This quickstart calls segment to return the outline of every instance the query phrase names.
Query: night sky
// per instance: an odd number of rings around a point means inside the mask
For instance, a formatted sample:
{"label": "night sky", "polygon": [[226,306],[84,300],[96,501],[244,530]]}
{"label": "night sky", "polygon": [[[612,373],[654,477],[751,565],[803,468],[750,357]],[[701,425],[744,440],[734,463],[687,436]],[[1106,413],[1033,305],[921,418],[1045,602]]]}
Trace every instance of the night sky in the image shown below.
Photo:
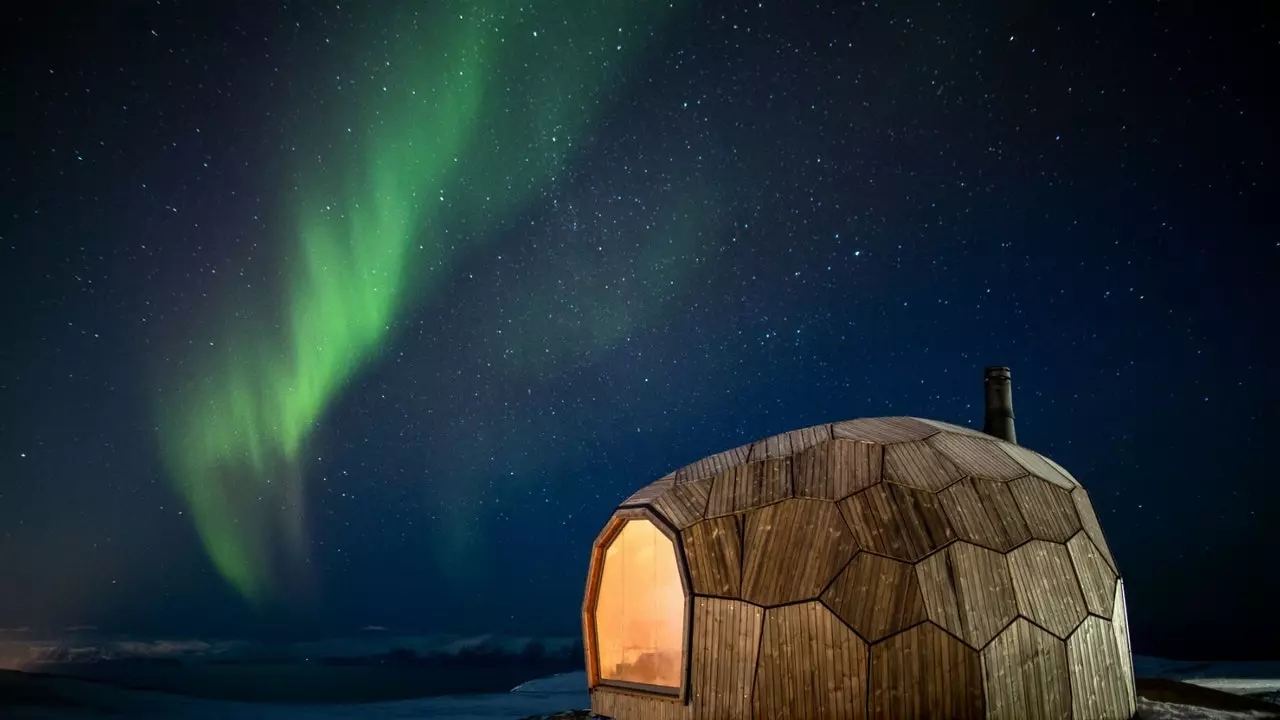
{"label": "night sky", "polygon": [[1280,66],[1280,31],[1248,3],[759,3],[441,2],[437,3],[164,2],[26,3],[4,22],[0,268],[0,626],[53,635],[72,624],[142,635],[332,635],[375,624],[397,631],[576,634],[589,545],[615,505],[639,486],[700,457],[787,429],[861,416],[914,415],[980,426],[983,365],[1011,365],[1020,441],[1066,465],[1088,488],[1126,582],[1135,651],[1170,656],[1273,657],[1280,644],[1276,461],[1280,263],[1274,70]]}

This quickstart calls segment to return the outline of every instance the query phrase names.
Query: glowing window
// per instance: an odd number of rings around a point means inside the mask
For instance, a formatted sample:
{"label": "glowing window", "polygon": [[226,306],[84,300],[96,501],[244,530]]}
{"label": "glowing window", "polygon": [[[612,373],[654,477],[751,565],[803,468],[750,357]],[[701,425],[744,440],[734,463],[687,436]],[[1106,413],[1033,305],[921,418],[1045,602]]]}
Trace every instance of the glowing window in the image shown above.
{"label": "glowing window", "polygon": [[605,551],[595,614],[600,679],[655,686],[677,690],[680,686],[685,616],[685,597],[672,541],[647,519],[627,520]]}

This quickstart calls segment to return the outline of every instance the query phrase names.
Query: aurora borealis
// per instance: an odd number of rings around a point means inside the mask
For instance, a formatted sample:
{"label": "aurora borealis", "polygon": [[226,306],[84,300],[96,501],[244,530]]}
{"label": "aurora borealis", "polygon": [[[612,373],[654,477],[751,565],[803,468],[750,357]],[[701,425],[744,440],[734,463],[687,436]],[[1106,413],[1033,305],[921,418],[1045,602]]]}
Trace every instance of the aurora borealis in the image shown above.
{"label": "aurora borealis", "polygon": [[1186,7],[714,2],[605,3],[450,0],[440,3],[230,3],[20,8],[6,29],[4,194],[0,251],[0,628],[93,625],[125,632],[322,634],[369,625],[426,632],[575,633],[587,548],[618,500],[677,466],[773,433],[847,417],[906,414],[977,424],[983,364],[1013,367],[1020,440],[1066,464],[1088,487],[1126,581],[1135,646],[1147,652],[1222,657],[1280,645],[1251,624],[1280,587],[1244,561],[1280,541],[1264,509],[1280,505],[1280,484],[1266,481],[1280,389],[1268,308],[1278,306],[1273,103],[1255,73],[1275,63],[1275,28],[1252,10],[1196,12]]}
{"label": "aurora borealis", "polygon": [[570,12],[566,3],[545,5],[536,12],[566,20],[547,28],[531,9],[502,14],[509,3],[460,3],[402,15],[377,74],[357,90],[351,118],[342,112],[319,119],[317,133],[331,136],[330,157],[319,156],[298,168],[296,248],[284,254],[281,320],[275,324],[228,322],[225,338],[175,380],[177,401],[162,397],[162,444],[205,547],[220,572],[248,599],[260,599],[271,577],[272,542],[284,542],[299,551],[303,542],[304,449],[314,426],[355,372],[387,343],[397,315],[414,302],[432,301],[433,290],[458,257],[479,249],[490,230],[558,172],[581,127],[591,119],[612,65],[624,65],[632,44],[661,29],[654,20],[628,17],[627,5],[599,5],[584,13]]}

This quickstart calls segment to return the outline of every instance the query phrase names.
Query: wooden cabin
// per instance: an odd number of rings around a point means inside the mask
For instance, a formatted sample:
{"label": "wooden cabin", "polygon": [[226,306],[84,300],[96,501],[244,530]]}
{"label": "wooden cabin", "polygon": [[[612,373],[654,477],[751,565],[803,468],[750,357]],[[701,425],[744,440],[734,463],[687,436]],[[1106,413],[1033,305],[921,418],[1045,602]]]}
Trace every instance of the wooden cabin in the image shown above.
{"label": "wooden cabin", "polygon": [[1003,438],[1014,438],[1007,368],[988,369],[987,429],[1001,437],[937,421],[906,417],[859,419],[790,431],[701,459],[640,489],[619,506],[593,545],[583,609],[584,640],[593,713],[614,719],[977,718],[1107,720],[1133,717],[1135,697],[1123,585],[1085,489],[1060,464]]}

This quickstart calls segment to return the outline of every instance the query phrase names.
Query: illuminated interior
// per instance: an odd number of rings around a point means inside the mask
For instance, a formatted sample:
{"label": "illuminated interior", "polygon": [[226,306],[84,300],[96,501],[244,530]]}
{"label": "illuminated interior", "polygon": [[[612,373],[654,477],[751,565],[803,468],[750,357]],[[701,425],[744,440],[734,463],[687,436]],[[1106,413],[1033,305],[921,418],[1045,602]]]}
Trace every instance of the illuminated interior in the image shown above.
{"label": "illuminated interior", "polygon": [[634,519],[626,521],[605,552],[595,612],[597,654],[600,678],[678,690],[680,686],[685,616],[685,599],[673,542],[648,520]]}

